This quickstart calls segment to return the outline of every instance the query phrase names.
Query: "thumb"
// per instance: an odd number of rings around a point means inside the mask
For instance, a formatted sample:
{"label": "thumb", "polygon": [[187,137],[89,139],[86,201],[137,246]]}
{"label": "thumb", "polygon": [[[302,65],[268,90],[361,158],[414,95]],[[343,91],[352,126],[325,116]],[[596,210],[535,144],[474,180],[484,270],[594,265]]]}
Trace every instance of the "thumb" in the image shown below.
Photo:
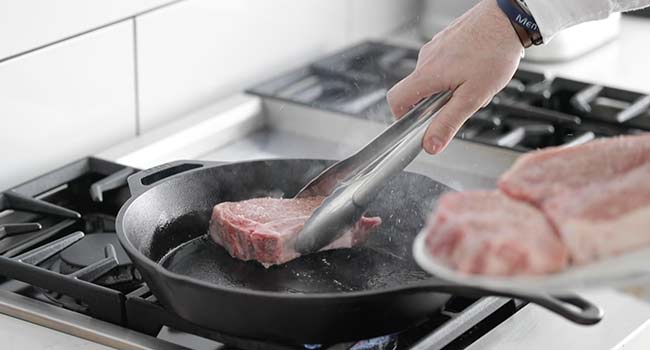
{"label": "thumb", "polygon": [[425,134],[423,141],[423,147],[429,154],[436,154],[445,149],[448,144],[466,120],[484,105],[485,99],[475,94],[469,84],[461,84],[454,92],[452,97],[432,121]]}
{"label": "thumb", "polygon": [[399,119],[423,98],[433,95],[435,93],[443,90],[442,86],[438,84],[432,79],[425,77],[417,71],[416,70],[391,88],[387,94],[387,99],[392,112],[395,117]]}

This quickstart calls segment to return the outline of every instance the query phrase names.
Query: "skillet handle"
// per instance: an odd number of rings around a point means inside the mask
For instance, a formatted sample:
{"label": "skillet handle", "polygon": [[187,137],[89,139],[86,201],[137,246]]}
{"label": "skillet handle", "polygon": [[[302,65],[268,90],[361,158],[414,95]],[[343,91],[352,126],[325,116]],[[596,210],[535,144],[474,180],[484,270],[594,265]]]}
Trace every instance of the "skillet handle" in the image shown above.
{"label": "skillet handle", "polygon": [[531,293],[512,291],[503,291],[486,289],[478,287],[459,285],[430,285],[424,287],[424,289],[434,291],[469,297],[497,296],[513,298],[531,302],[547,309],[575,323],[583,325],[593,325],[599,323],[602,319],[605,313],[598,306],[583,298],[575,294],[553,295],[538,293]]}
{"label": "skillet handle", "polygon": [[217,165],[223,163],[215,162],[192,160],[181,160],[167,163],[144,170],[138,172],[128,177],[127,179],[132,198],[138,196],[160,181],[181,173],[204,167]]}
{"label": "skillet handle", "polygon": [[604,316],[604,311],[598,306],[576,294],[570,293],[569,294],[559,295],[543,295],[539,296],[539,299],[531,299],[532,302],[548,309],[549,310],[561,315],[567,319],[579,324],[586,325],[593,325],[599,323]]}

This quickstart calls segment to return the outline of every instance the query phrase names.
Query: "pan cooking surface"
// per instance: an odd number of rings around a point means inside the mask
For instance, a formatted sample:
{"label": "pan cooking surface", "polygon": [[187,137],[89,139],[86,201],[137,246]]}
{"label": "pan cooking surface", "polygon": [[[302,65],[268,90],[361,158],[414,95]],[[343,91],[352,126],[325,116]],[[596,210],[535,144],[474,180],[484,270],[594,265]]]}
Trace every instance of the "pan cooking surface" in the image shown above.
{"label": "pan cooking surface", "polygon": [[428,275],[413,264],[410,258],[406,261],[402,257],[376,249],[372,246],[360,248],[344,249],[328,252],[322,252],[299,258],[288,263],[266,269],[257,263],[240,261],[230,257],[226,250],[216,244],[206,235],[194,239],[170,253],[161,262],[168,270],[220,285],[258,290],[297,293],[316,293],[357,291],[398,285],[410,281],[426,279]]}
{"label": "pan cooking surface", "polygon": [[[266,269],[257,262],[245,262],[231,257],[226,250],[215,243],[205,233],[197,237],[196,232],[183,232],[183,228],[191,229],[192,216],[181,217],[160,229],[173,231],[174,236],[195,237],[173,249],[158,262],[168,270],[225,287],[236,287],[262,291],[297,293],[318,293],[359,291],[401,286],[430,278],[414,261],[411,254],[412,243],[435,204],[434,201],[446,187],[425,177],[412,174],[402,174],[392,181],[380,194],[368,211],[367,216],[380,216],[383,222],[379,229],[371,234],[370,238],[363,246],[322,252],[298,258],[285,264]],[[166,236],[170,232],[158,232]]]}

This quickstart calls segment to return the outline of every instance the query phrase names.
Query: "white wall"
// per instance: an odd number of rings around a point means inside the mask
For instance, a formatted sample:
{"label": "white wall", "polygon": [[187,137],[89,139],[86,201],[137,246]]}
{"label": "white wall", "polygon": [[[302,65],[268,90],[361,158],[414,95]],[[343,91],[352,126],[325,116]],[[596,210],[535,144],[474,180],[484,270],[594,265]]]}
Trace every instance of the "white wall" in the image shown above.
{"label": "white wall", "polygon": [[54,2],[47,0],[0,0],[0,132],[0,190],[82,157],[92,154],[117,142],[150,130],[223,97],[320,56],[368,37],[377,37],[392,31],[415,18],[417,0],[183,0],[63,0]]}
{"label": "white wall", "polygon": [[350,8],[349,17],[349,32],[348,39],[353,42],[369,38],[379,37],[407,23],[414,21],[417,15],[419,8],[419,1],[407,0],[400,1],[390,0],[351,0],[349,3]]}
{"label": "white wall", "polygon": [[140,91],[140,114],[141,130],[145,131],[235,91],[244,89],[261,80],[267,79],[279,73],[306,63],[317,57],[367,37],[382,35],[411,20],[415,13],[415,2],[400,0],[247,0],[229,1],[191,0],[137,17],[138,75]]}
{"label": "white wall", "polygon": [[137,18],[138,69],[141,129],[145,131],[220,97],[245,88],[257,81],[269,78],[277,73],[298,66],[346,44],[346,0],[273,0],[249,0],[227,1],[193,0],[180,3]]}
{"label": "white wall", "polygon": [[43,173],[72,160],[97,152],[117,142],[135,136],[135,112],[132,19],[46,48],[33,53],[0,63],[0,190]]}
{"label": "white wall", "polygon": [[172,0],[113,0],[109,1],[73,0],[0,0],[0,60],[55,42],[110,23],[119,21],[172,2]]}

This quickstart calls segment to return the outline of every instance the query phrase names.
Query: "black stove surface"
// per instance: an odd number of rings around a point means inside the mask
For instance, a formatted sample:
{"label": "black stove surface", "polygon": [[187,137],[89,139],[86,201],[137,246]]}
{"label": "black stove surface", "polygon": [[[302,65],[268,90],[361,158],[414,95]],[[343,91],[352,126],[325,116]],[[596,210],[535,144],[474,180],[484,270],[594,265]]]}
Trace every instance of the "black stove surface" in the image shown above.
{"label": "black stove surface", "polygon": [[[226,344],[224,349],[351,349],[358,350],[381,349],[411,349],[424,339],[430,337],[456,317],[463,314],[477,300],[458,297],[452,297],[445,307],[422,324],[397,334],[340,344],[319,344],[297,345],[275,344],[257,340],[243,339],[192,325],[160,305],[151,293],[119,243],[115,231],[115,218],[120,207],[130,196],[126,180],[128,176],[138,170],[99,159],[86,158],[0,193],[0,290],[15,293],[156,337],[164,325],[175,331],[192,334]],[[512,300],[473,323],[466,323],[456,330],[461,336],[438,344],[450,349],[463,348],[513,314],[520,307]]]}
{"label": "black stove surface", "polygon": [[[549,79],[542,74],[519,69],[507,86],[493,99],[492,103],[469,119],[456,136],[461,139],[522,152],[551,146],[572,145],[587,142],[595,138],[637,133],[650,130],[650,96],[627,91],[559,78]],[[418,50],[375,42],[365,42],[317,61],[305,67],[287,73],[252,88],[248,92],[267,98],[345,114],[354,117],[385,123],[393,122],[393,117],[384,95],[393,85],[411,72],[415,67]]]}

